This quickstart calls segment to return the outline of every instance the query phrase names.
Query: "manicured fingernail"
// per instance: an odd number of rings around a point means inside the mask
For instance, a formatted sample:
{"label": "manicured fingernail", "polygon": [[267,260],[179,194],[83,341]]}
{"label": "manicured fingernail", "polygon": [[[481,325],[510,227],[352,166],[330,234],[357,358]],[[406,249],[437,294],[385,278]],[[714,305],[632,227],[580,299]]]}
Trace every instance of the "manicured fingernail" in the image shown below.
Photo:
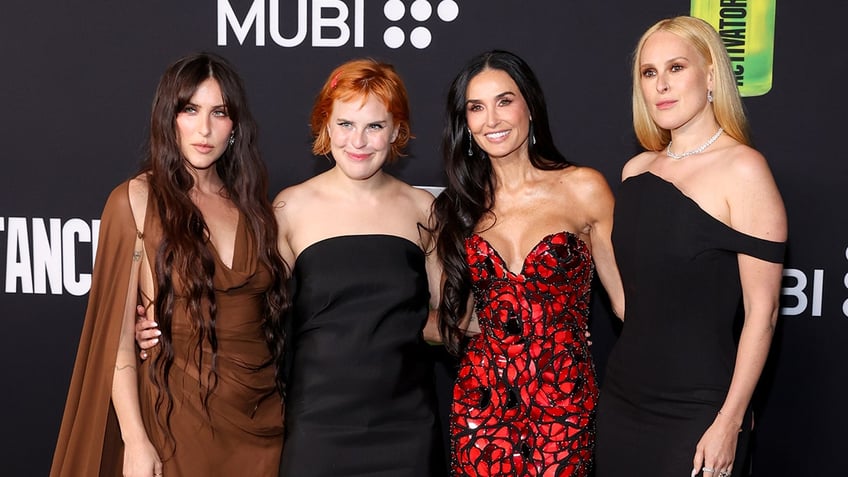
{"label": "manicured fingernail", "polygon": [[153,344],[158,344],[159,340],[158,338],[154,339],[152,341]]}

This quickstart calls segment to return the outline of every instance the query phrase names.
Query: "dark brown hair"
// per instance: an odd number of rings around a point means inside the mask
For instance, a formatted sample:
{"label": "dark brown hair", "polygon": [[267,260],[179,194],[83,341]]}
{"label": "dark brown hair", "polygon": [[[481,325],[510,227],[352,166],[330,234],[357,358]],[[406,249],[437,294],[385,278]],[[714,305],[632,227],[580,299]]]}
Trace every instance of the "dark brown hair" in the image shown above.
{"label": "dark brown hair", "polygon": [[[169,66],[161,78],[153,100],[148,148],[141,172],[147,176],[151,196],[157,206],[162,229],[162,241],[156,253],[154,276],[158,287],[153,309],[161,332],[161,352],[154,357],[150,367],[150,378],[157,388],[156,412],[158,417],[163,407],[166,411],[166,422],[160,422],[173,446],[169,423],[173,405],[169,384],[169,372],[174,361],[171,328],[175,306],[185,306],[198,337],[194,349],[198,369],[208,359],[211,365],[209,373],[200,376],[200,381],[206,388],[203,398],[204,409],[217,384],[217,368],[216,303],[213,285],[216,261],[207,245],[209,232],[202,215],[188,195],[195,182],[187,168],[179,147],[176,130],[176,116],[189,102],[200,84],[211,77],[218,82],[229,115],[233,123],[234,141],[214,165],[224,185],[224,192],[241,213],[254,240],[260,262],[270,271],[272,282],[264,297],[263,324],[272,359],[263,366],[276,366],[277,387],[282,393],[281,362],[283,349],[282,318],[289,303],[286,286],[288,268],[277,250],[277,227],[267,191],[267,171],[258,151],[256,123],[249,109],[242,80],[226,60],[213,54],[201,53],[184,57]],[[176,304],[175,288],[186,303]],[[211,350],[211,356],[203,352],[204,342]]]}
{"label": "dark brown hair", "polygon": [[465,241],[474,231],[480,219],[493,210],[495,198],[494,174],[489,156],[473,140],[466,132],[468,126],[466,117],[467,103],[466,91],[472,79],[485,70],[498,70],[507,73],[516,84],[528,107],[533,122],[527,127],[536,141],[527,140],[530,162],[536,169],[551,170],[566,168],[571,164],[555,146],[549,124],[546,103],[539,81],[527,63],[515,54],[506,51],[492,50],[472,58],[453,80],[448,93],[442,141],[442,150],[448,187],[435,199],[433,210],[438,229],[436,248],[443,267],[443,281],[439,313],[440,332],[447,350],[455,354],[461,352],[463,331],[458,326],[466,314],[471,285],[470,272],[465,250]]}

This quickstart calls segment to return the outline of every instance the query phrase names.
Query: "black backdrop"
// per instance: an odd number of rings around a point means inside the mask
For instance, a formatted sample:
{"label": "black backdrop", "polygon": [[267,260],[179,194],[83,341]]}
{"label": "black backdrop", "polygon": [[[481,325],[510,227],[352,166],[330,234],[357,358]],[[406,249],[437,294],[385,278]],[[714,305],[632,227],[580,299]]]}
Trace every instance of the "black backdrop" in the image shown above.
{"label": "black backdrop", "polygon": [[[9,1],[0,6],[0,103],[5,108],[0,118],[0,320],[0,410],[3,428],[2,475],[46,475],[54,447],[84,311],[98,216],[109,190],[136,170],[145,138],[151,98],[158,76],[173,59],[198,49],[218,52],[231,60],[246,80],[252,108],[261,125],[261,144],[274,191],[303,180],[328,166],[327,160],[309,155],[308,114],[312,99],[332,67],[352,57],[370,56],[394,63],[407,82],[413,105],[411,154],[391,170],[413,185],[443,185],[438,148],[445,89],[466,59],[483,50],[502,47],[519,53],[534,67],[546,91],[556,142],[572,160],[602,170],[615,190],[622,164],[639,150],[630,123],[629,54],[642,31],[659,18],[690,12],[687,0],[596,2],[585,1],[435,0],[254,0],[106,2]],[[757,395],[759,418],[754,463],[755,475],[844,475],[839,454],[847,447],[845,397],[848,386],[848,222],[845,217],[848,160],[841,145],[846,125],[845,77],[848,72],[844,21],[848,8],[840,1],[805,2],[785,0],[777,5],[774,56],[774,87],[765,95],[745,99],[758,147],[770,161],[787,206],[790,222],[790,243],[781,318],[768,366]],[[615,337],[615,324],[603,306],[596,306],[592,327],[599,373]],[[748,9],[765,0],[722,0]]]}

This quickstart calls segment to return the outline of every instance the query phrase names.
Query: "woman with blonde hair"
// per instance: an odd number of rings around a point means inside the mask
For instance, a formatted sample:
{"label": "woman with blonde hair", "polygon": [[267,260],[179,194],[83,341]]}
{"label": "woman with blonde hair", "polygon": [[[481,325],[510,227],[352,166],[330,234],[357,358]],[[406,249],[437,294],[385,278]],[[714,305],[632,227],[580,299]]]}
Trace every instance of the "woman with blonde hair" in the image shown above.
{"label": "woman with blonde hair", "polygon": [[646,150],[624,165],[614,218],[613,245],[625,292],[627,310],[622,333],[610,356],[599,403],[596,457],[597,477],[628,475],[725,477],[744,475],[748,438],[752,428],[751,397],[766,360],[776,322],[787,227],[783,202],[764,157],[751,146],[745,117],[728,56],[716,31],[705,21],[687,16],[659,21],[644,33],[635,51],[633,70],[633,118],[636,135]]}

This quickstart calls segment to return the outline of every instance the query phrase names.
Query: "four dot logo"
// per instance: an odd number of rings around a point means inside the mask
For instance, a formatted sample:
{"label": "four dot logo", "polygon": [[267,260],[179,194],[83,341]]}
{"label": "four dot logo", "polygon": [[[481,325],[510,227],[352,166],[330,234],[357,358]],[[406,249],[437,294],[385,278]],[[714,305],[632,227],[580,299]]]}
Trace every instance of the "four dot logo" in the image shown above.
{"label": "four dot logo", "polygon": [[[430,1],[424,0],[415,0],[410,4],[409,13],[414,20],[423,23],[430,19],[433,14],[433,7]],[[445,22],[453,22],[459,14],[459,6],[455,0],[440,0],[436,8],[436,13],[439,19]],[[415,48],[422,49],[427,48],[432,40],[432,35],[429,29],[422,25],[420,25],[412,29],[409,35],[409,41]],[[403,29],[398,26],[389,26],[382,35],[385,45],[394,49],[402,47],[406,40],[406,34]],[[387,0],[384,6],[384,16],[392,22],[399,22],[406,14],[406,6],[402,0]]]}

